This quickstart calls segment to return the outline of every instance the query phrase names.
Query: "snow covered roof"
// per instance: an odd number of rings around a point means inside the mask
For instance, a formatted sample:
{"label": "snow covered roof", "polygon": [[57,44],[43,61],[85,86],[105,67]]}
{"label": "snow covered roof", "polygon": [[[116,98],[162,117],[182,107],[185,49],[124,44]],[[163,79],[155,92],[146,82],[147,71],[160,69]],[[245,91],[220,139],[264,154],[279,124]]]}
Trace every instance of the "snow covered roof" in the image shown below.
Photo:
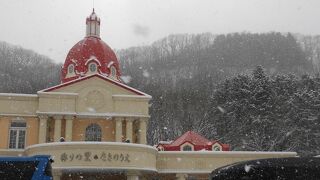
{"label": "snow covered roof", "polygon": [[187,131],[187,132],[183,134],[183,135],[179,137],[170,144],[173,146],[178,146],[184,143],[185,142],[189,142],[193,144],[194,145],[209,145],[207,144],[212,142],[211,141],[200,135],[192,131]]}
{"label": "snow covered roof", "polygon": [[223,144],[217,141],[211,141],[200,135],[192,131],[188,131],[170,143],[161,141],[159,143],[157,146],[159,148],[163,147],[163,150],[166,151],[181,151],[181,147],[182,147],[186,144],[193,146],[193,151],[210,151],[214,148],[211,147],[216,144],[217,144],[221,147],[221,151],[228,151],[230,150],[230,146],[227,144]]}

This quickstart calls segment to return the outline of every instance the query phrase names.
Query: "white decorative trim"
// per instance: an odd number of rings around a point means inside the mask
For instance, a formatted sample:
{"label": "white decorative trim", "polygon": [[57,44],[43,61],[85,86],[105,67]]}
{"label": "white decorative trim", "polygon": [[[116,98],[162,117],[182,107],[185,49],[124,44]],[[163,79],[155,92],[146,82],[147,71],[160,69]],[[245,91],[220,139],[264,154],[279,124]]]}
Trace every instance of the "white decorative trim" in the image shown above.
{"label": "white decorative trim", "polygon": [[108,77],[108,74],[104,73],[99,69],[98,70],[99,73],[97,73],[105,77]]}
{"label": "white decorative trim", "polygon": [[7,116],[11,117],[12,116],[27,117],[39,117],[35,114],[30,114],[32,115],[28,114],[12,114],[0,113],[0,116]]}
{"label": "white decorative trim", "polygon": [[10,93],[0,93],[0,96],[6,96],[4,97],[8,96],[19,97],[25,97],[35,98],[39,97],[35,94],[24,94]]}
{"label": "white decorative trim", "polygon": [[70,166],[66,167],[53,167],[53,170],[67,170],[65,171],[71,170],[69,171],[76,170],[74,171],[83,170],[98,170],[96,171],[103,170],[125,170],[123,171],[129,170],[146,171],[158,172],[157,169],[153,168],[143,168],[127,167],[116,166],[114,167],[100,167],[84,166]]}
{"label": "white decorative trim", "polygon": [[23,117],[19,116],[15,117],[14,117],[11,122],[26,122],[26,121]]}
{"label": "white decorative trim", "polygon": [[101,77],[109,80],[117,84],[122,84],[120,85],[126,88],[139,93],[145,95],[143,96],[147,96],[151,98],[152,96],[149,95],[145,93],[131,87],[125,84],[118,81],[113,80],[112,78],[106,77],[102,75],[98,74],[95,74]]}
{"label": "white decorative trim", "polygon": [[38,92],[39,97],[50,97],[59,96],[65,98],[70,98],[72,99],[78,96],[78,93],[74,93],[62,92]]}
{"label": "white decorative trim", "polygon": [[51,87],[38,91],[38,93],[40,92],[44,92],[50,89],[54,89],[61,86],[65,86],[69,84],[73,84],[72,83],[77,81],[81,81],[81,79],[85,78],[87,79],[91,77],[92,76],[98,76],[102,78],[102,79],[106,79],[116,84],[117,85],[118,85],[131,90],[134,92],[136,92],[140,94],[142,94],[142,96],[147,96],[151,98],[153,97],[145,93],[131,87],[126,85],[127,84],[122,83],[118,81],[113,80],[113,79],[102,75],[97,73],[94,74],[92,74],[88,76],[80,77],[80,78],[69,81],[62,84],[61,84]]}
{"label": "white decorative trim", "polygon": [[[75,65],[71,63],[71,64],[68,65],[67,70],[67,76],[69,77],[75,75]],[[73,67],[73,72],[72,70],[71,74],[69,70],[71,66]]]}
{"label": "white decorative trim", "polygon": [[297,153],[295,152],[270,152],[264,151],[266,152],[260,151],[162,151],[164,152],[159,152],[159,154],[172,155],[218,155],[216,156],[234,155],[244,157],[252,157],[252,155],[273,155],[286,156],[290,155],[291,156],[297,156]]}
{"label": "white decorative trim", "polygon": [[[53,89],[57,87],[59,87],[66,84],[71,84],[72,82],[79,81],[79,79],[86,78],[88,77],[84,76],[82,77],[80,77],[76,79],[70,81],[60,84],[50,87],[47,88],[36,92],[38,93],[45,92],[49,89]],[[92,76],[95,74],[91,75]]]}
{"label": "white decorative trim", "polygon": [[8,93],[0,93],[0,100],[18,100],[33,101],[37,101],[38,95],[34,94],[24,94]]}
{"label": "white decorative trim", "polygon": [[78,65],[78,61],[74,59],[71,59],[71,62],[75,65],[77,66]]}
{"label": "white decorative trim", "polygon": [[194,151],[194,145],[188,142],[186,142],[180,145],[180,151],[182,151],[187,152],[182,149],[186,146],[190,146],[191,147],[191,151]]}
{"label": "white decorative trim", "polygon": [[114,64],[114,61],[110,61],[107,65],[108,68],[112,67],[110,66]]}
{"label": "white decorative trim", "polygon": [[93,90],[89,91],[85,96],[84,99],[85,106],[86,104],[87,109],[91,109],[89,111],[93,112],[91,110],[95,111],[95,109],[99,109],[103,107],[105,105],[105,101],[104,96],[99,90]]}
{"label": "white decorative trim", "polygon": [[172,173],[183,173],[192,174],[190,173],[195,174],[206,174],[211,173],[213,169],[207,170],[193,170],[189,169],[181,170],[174,170],[170,169],[170,170],[165,169],[165,170],[158,169],[158,173],[169,173],[167,174]]}
{"label": "white decorative trim", "polygon": [[25,148],[25,150],[29,150],[29,149],[41,147],[56,146],[66,146],[85,145],[91,145],[88,147],[91,147],[93,145],[98,145],[105,146],[103,145],[114,146],[133,147],[145,148],[148,149],[153,150],[156,152],[158,152],[156,148],[155,147],[143,144],[128,143],[118,142],[98,142],[80,141],[74,141],[72,142],[59,142],[45,143],[32,145]]}
{"label": "white decorative trim", "polygon": [[127,114],[115,113],[76,113],[76,116],[79,117],[95,117],[99,118],[104,117],[131,117],[146,118],[150,118],[150,116],[148,115],[131,114]]}
{"label": "white decorative trim", "polygon": [[24,153],[25,149],[0,149],[0,152],[19,152]]}
{"label": "white decorative trim", "polygon": [[212,151],[217,151],[213,149],[215,148],[213,147],[219,147],[220,150],[218,151],[222,151],[223,150],[221,145],[217,142],[213,144],[211,148],[212,148]]}
{"label": "white decorative trim", "polygon": [[149,100],[151,99],[151,95],[150,97],[148,96],[131,95],[112,95],[112,99],[113,98],[117,100],[126,100],[130,99],[130,100],[132,99],[146,101],[144,100]]}
{"label": "white decorative trim", "polygon": [[48,112],[36,111],[37,115],[46,115],[51,116],[56,115],[60,115],[64,116],[65,115],[69,116],[71,116],[69,115],[74,116],[78,114],[75,112]]}
{"label": "white decorative trim", "polygon": [[88,63],[92,61],[96,62],[100,67],[101,65],[101,64],[97,58],[95,56],[91,56],[85,63],[86,67]]}
{"label": "white decorative trim", "polygon": [[112,113],[94,113],[84,112],[80,113],[74,112],[50,112],[36,111],[37,115],[45,115],[52,116],[56,115],[69,116],[76,116],[81,118],[82,117],[98,118],[102,118],[111,117],[109,118],[116,117],[125,117],[142,118],[150,118],[150,116],[149,115],[131,114]]}

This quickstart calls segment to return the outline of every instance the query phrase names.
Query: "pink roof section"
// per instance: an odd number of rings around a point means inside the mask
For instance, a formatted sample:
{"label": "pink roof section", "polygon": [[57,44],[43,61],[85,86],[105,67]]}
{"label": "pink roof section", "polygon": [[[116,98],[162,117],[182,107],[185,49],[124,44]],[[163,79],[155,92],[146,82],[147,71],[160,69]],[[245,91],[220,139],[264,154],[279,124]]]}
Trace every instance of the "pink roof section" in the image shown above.
{"label": "pink roof section", "polygon": [[223,144],[218,141],[215,140],[211,141],[200,135],[192,131],[188,131],[176,139],[172,142],[168,144],[164,143],[160,143],[155,147],[163,147],[164,149],[164,151],[179,151],[181,150],[181,146],[185,144],[185,143],[189,143],[193,145],[194,149],[194,151],[204,150],[211,151],[212,149],[212,145],[216,144],[217,143],[222,147],[222,151],[230,151],[230,145],[228,144]]}
{"label": "pink roof section", "polygon": [[179,137],[170,144],[170,145],[174,146],[178,146],[186,142],[189,142],[195,145],[206,145],[211,144],[211,141],[196,133],[192,131],[187,131],[187,132],[183,134],[183,135]]}

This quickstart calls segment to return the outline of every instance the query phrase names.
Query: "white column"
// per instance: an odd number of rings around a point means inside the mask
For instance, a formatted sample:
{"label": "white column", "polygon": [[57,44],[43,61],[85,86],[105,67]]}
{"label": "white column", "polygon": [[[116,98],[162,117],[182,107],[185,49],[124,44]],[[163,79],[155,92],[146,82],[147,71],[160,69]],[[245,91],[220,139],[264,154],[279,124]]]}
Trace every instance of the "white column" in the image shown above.
{"label": "white column", "polygon": [[132,142],[132,134],[133,130],[132,127],[133,129],[132,123],[133,125],[133,119],[131,118],[126,118],[126,139],[130,141],[131,144]]}
{"label": "white column", "polygon": [[139,180],[140,179],[139,176],[139,172],[133,171],[128,171],[126,175],[127,175],[127,180]]}
{"label": "white column", "polygon": [[139,176],[137,175],[127,175],[127,180],[139,180]]}
{"label": "white column", "polygon": [[53,175],[53,180],[60,180],[61,179],[61,175]]}
{"label": "white column", "polygon": [[118,118],[115,118],[116,125],[114,126],[116,126],[115,129],[115,141],[118,142],[122,142],[122,118],[116,117]]}
{"label": "white column", "polygon": [[54,128],[54,140],[55,142],[59,142],[61,137],[61,124],[62,116],[55,116],[54,119],[55,123]]}
{"label": "white column", "polygon": [[38,137],[38,141],[39,145],[41,143],[46,143],[47,127],[47,123],[48,117],[46,116],[39,116],[39,128]]}
{"label": "white column", "polygon": [[139,121],[139,143],[142,144],[146,144],[147,142],[146,138],[146,134],[147,122],[148,118],[140,118]]}
{"label": "white column", "polygon": [[53,170],[52,174],[53,176],[53,180],[60,180],[62,175],[62,172],[60,171]]}
{"label": "white column", "polygon": [[73,123],[74,117],[72,116],[68,116],[64,119],[66,119],[65,136],[66,136],[65,139],[65,140],[70,142],[71,140],[72,142],[72,135],[73,127]]}
{"label": "white column", "polygon": [[189,176],[186,174],[176,174],[176,176],[177,180],[187,180],[185,179]]}

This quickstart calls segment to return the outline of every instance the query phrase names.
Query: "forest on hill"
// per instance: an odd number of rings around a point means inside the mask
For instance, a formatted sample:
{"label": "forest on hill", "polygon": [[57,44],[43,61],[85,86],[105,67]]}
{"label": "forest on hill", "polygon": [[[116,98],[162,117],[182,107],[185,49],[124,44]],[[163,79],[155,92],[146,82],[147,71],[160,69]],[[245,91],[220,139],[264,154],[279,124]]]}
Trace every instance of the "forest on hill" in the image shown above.
{"label": "forest on hill", "polygon": [[[262,34],[244,33],[235,33],[223,35],[215,35],[208,33],[193,35],[187,34],[171,35],[159,40],[148,46],[134,47],[115,51],[120,61],[124,82],[131,86],[152,95],[150,110],[151,117],[148,126],[148,144],[155,144],[160,140],[170,140],[189,130],[193,130],[211,139],[216,139],[231,145],[233,150],[261,150],[272,151],[277,150],[296,151],[304,155],[319,154],[319,129],[320,117],[319,104],[320,82],[319,78],[320,38],[316,36],[307,36],[271,32]],[[0,48],[0,92],[34,93],[39,90],[59,83],[60,65],[55,64],[47,58],[31,51],[1,43]]]}
{"label": "forest on hill", "polygon": [[30,50],[27,50],[21,47],[15,46],[9,44],[4,42],[0,42],[0,93],[26,93],[28,94],[35,93],[39,90],[58,84],[60,81],[60,65],[56,64],[50,59],[42,55],[40,55]]}

